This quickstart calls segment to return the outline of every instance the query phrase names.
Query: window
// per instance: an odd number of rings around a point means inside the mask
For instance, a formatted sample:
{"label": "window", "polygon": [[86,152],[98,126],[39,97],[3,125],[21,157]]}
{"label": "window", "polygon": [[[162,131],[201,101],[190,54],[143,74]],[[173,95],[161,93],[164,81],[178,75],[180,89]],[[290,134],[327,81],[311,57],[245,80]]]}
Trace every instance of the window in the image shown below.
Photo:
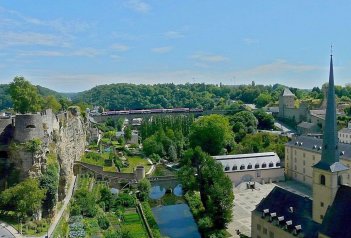
{"label": "window", "polygon": [[305,153],[303,153],[303,158],[305,158]]}
{"label": "window", "polygon": [[276,167],[280,167],[280,162],[277,162],[276,165]]}
{"label": "window", "polygon": [[230,167],[228,165],[225,167],[225,171],[229,171]]}
{"label": "window", "polygon": [[303,172],[305,175],[305,168],[303,168]]}
{"label": "window", "polygon": [[323,220],[324,216],[322,215],[320,215],[320,219]]}
{"label": "window", "polygon": [[307,164],[306,163],[304,159],[303,161],[303,165]]}
{"label": "window", "polygon": [[252,164],[249,164],[247,167],[247,169],[252,169]]}
{"label": "window", "polygon": [[261,231],[259,230],[261,230],[261,225],[259,224],[257,224],[257,230]]}
{"label": "window", "polygon": [[269,167],[273,167],[274,166],[273,162],[270,162],[269,165]]}
{"label": "window", "polygon": [[240,168],[240,170],[244,170],[245,169],[245,165],[241,165]]}
{"label": "window", "polygon": [[324,207],[324,203],[322,201],[320,204],[321,207]]}
{"label": "window", "polygon": [[260,168],[260,166],[257,162],[255,165],[255,169]]}
{"label": "window", "polygon": [[295,172],[297,170],[297,166],[295,164],[294,168]]}
{"label": "window", "polygon": [[264,168],[268,167],[267,166],[266,163],[263,163],[261,167]]}
{"label": "window", "polygon": [[267,228],[263,228],[263,234],[267,234]]}
{"label": "window", "polygon": [[295,149],[294,152],[295,156],[297,152]]}
{"label": "window", "polygon": [[315,159],[315,155],[312,156],[313,162]]}
{"label": "window", "polygon": [[234,165],[232,168],[232,170],[237,170],[237,165]]}
{"label": "window", "polygon": [[325,185],[325,177],[326,176],[322,175],[320,177],[320,183],[321,185]]}

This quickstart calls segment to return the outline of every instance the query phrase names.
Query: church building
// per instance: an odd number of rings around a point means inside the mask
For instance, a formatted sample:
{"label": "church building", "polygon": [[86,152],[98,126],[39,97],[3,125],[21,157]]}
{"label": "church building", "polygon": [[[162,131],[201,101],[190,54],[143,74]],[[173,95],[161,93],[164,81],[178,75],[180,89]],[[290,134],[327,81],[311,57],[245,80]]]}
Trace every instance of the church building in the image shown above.
{"label": "church building", "polygon": [[351,201],[351,187],[343,185],[343,177],[349,173],[349,168],[339,161],[340,154],[339,149],[336,122],[337,124],[333,68],[333,61],[331,55],[328,93],[324,132],[324,137],[321,150],[321,160],[312,166],[312,186],[313,194],[311,198],[301,196],[279,187],[275,187],[268,196],[261,201],[252,213],[252,238],[284,238],[295,237],[318,238],[344,238],[351,237],[351,206],[349,205]]}

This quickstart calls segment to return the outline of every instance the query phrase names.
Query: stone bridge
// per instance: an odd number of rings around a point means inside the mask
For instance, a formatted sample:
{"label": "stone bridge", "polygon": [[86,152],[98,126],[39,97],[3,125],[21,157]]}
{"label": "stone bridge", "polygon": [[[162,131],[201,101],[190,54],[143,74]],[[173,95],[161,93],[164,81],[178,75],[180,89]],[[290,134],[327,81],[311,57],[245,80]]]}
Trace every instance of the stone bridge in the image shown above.
{"label": "stone bridge", "polygon": [[90,116],[93,120],[93,122],[98,123],[105,122],[108,118],[112,119],[125,118],[131,121],[134,118],[141,118],[146,119],[144,118],[149,118],[152,116],[159,116],[180,115],[188,115],[193,114],[195,117],[204,115],[217,114],[227,114],[233,112],[232,110],[205,110],[207,111],[197,112],[173,112],[169,113],[165,112],[155,113],[140,113],[111,115],[102,115]]}
{"label": "stone bridge", "polygon": [[168,189],[172,189],[173,190],[176,186],[180,184],[177,177],[175,176],[157,176],[153,177],[149,177],[148,179],[150,182],[152,186],[159,186],[162,188]]}

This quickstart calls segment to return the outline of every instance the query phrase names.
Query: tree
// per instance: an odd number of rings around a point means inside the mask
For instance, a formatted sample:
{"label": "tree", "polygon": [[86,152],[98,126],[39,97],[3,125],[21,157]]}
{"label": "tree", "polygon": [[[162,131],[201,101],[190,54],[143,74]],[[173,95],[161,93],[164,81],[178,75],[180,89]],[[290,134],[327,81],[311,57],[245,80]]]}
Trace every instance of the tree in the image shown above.
{"label": "tree", "polygon": [[233,190],[233,185],[229,177],[225,174],[223,170],[223,166],[212,158],[207,161],[206,167],[205,165],[202,172],[205,186],[205,192],[208,197],[205,206],[206,212],[212,219],[215,228],[219,230],[224,229],[228,223],[232,220],[232,214],[234,197]]}
{"label": "tree", "polygon": [[127,141],[131,140],[132,136],[132,131],[130,127],[129,126],[125,128],[124,133],[124,137],[126,141]]}
{"label": "tree", "polygon": [[97,208],[94,195],[86,189],[81,189],[77,191],[74,197],[75,199],[75,201],[79,206],[82,213],[82,215],[84,215],[88,217],[94,217],[97,213]]}
{"label": "tree", "polygon": [[274,127],[274,117],[270,114],[269,114],[262,110],[257,110],[254,112],[254,116],[257,118],[258,122],[258,127],[259,129],[263,129],[267,130],[275,128]]}
{"label": "tree", "polygon": [[272,101],[272,98],[270,94],[268,93],[262,93],[257,97],[256,102],[256,106],[259,108],[261,108],[265,106]]}
{"label": "tree", "polygon": [[55,113],[59,112],[60,108],[61,110],[61,105],[54,96],[48,95],[50,96],[45,97],[43,101],[44,101],[43,104],[43,109],[53,109],[51,110]]}
{"label": "tree", "polygon": [[49,164],[46,171],[45,171],[40,179],[40,187],[46,190],[46,197],[43,204],[45,209],[49,211],[51,209],[56,205],[59,182],[58,165],[56,164]]}
{"label": "tree", "polygon": [[104,205],[103,206],[104,211],[109,211],[112,205],[113,201],[113,197],[111,191],[107,187],[103,187],[100,191],[100,198],[99,203]]}
{"label": "tree", "polygon": [[4,190],[0,195],[0,206],[1,210],[14,211],[18,213],[21,217],[29,216],[33,215],[39,211],[42,205],[43,199],[45,198],[46,190],[39,187],[39,181],[36,179],[27,179],[22,182],[11,188]]}
{"label": "tree", "polygon": [[242,111],[235,114],[230,118],[230,122],[234,125],[241,122],[245,127],[245,129],[247,133],[251,133],[257,129],[257,124],[258,122],[256,118],[252,112],[246,111]]}
{"label": "tree", "polygon": [[[211,222],[206,221],[207,224],[212,224],[217,229],[223,229],[227,223],[231,221],[232,215],[233,202],[234,198],[232,184],[231,180],[226,175],[221,164],[216,161],[211,157],[202,151],[200,147],[196,147],[195,149],[191,149],[187,151],[184,157],[180,162],[181,167],[178,173],[178,176],[182,184],[185,191],[194,191],[199,190],[201,201],[205,208],[206,215],[211,218]],[[205,221],[201,222],[205,224]]]}
{"label": "tree", "polygon": [[141,180],[140,180],[138,184],[138,188],[139,194],[138,192],[138,197],[141,201],[145,201],[148,200],[149,195],[151,188],[151,184],[149,180],[145,178]]}
{"label": "tree", "polygon": [[233,140],[233,134],[227,118],[223,116],[214,114],[213,115],[205,116],[195,121],[191,127],[189,139],[191,147],[194,148],[199,145],[203,150],[211,155],[216,155],[220,154],[223,148]]}
{"label": "tree", "polygon": [[19,76],[15,77],[12,83],[10,83],[9,92],[11,96],[14,108],[14,110],[23,114],[25,113],[29,113],[29,112],[33,113],[37,112],[41,110],[42,101],[42,97],[38,94],[38,89],[28,81],[23,78],[25,77],[17,77]]}

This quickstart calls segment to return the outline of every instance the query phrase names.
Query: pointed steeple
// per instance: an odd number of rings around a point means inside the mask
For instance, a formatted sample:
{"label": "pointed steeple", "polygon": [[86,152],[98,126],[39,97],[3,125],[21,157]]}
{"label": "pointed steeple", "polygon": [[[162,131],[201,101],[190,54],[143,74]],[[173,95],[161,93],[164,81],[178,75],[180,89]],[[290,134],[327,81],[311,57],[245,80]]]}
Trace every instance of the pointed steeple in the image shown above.
{"label": "pointed steeple", "polygon": [[335,99],[334,79],[333,68],[333,59],[331,54],[330,63],[329,84],[328,88],[327,99],[327,105],[326,110],[324,131],[323,140],[322,154],[320,162],[315,165],[314,167],[326,170],[329,170],[333,172],[347,169],[348,168],[340,163],[339,162],[338,140],[337,131],[336,104]]}

